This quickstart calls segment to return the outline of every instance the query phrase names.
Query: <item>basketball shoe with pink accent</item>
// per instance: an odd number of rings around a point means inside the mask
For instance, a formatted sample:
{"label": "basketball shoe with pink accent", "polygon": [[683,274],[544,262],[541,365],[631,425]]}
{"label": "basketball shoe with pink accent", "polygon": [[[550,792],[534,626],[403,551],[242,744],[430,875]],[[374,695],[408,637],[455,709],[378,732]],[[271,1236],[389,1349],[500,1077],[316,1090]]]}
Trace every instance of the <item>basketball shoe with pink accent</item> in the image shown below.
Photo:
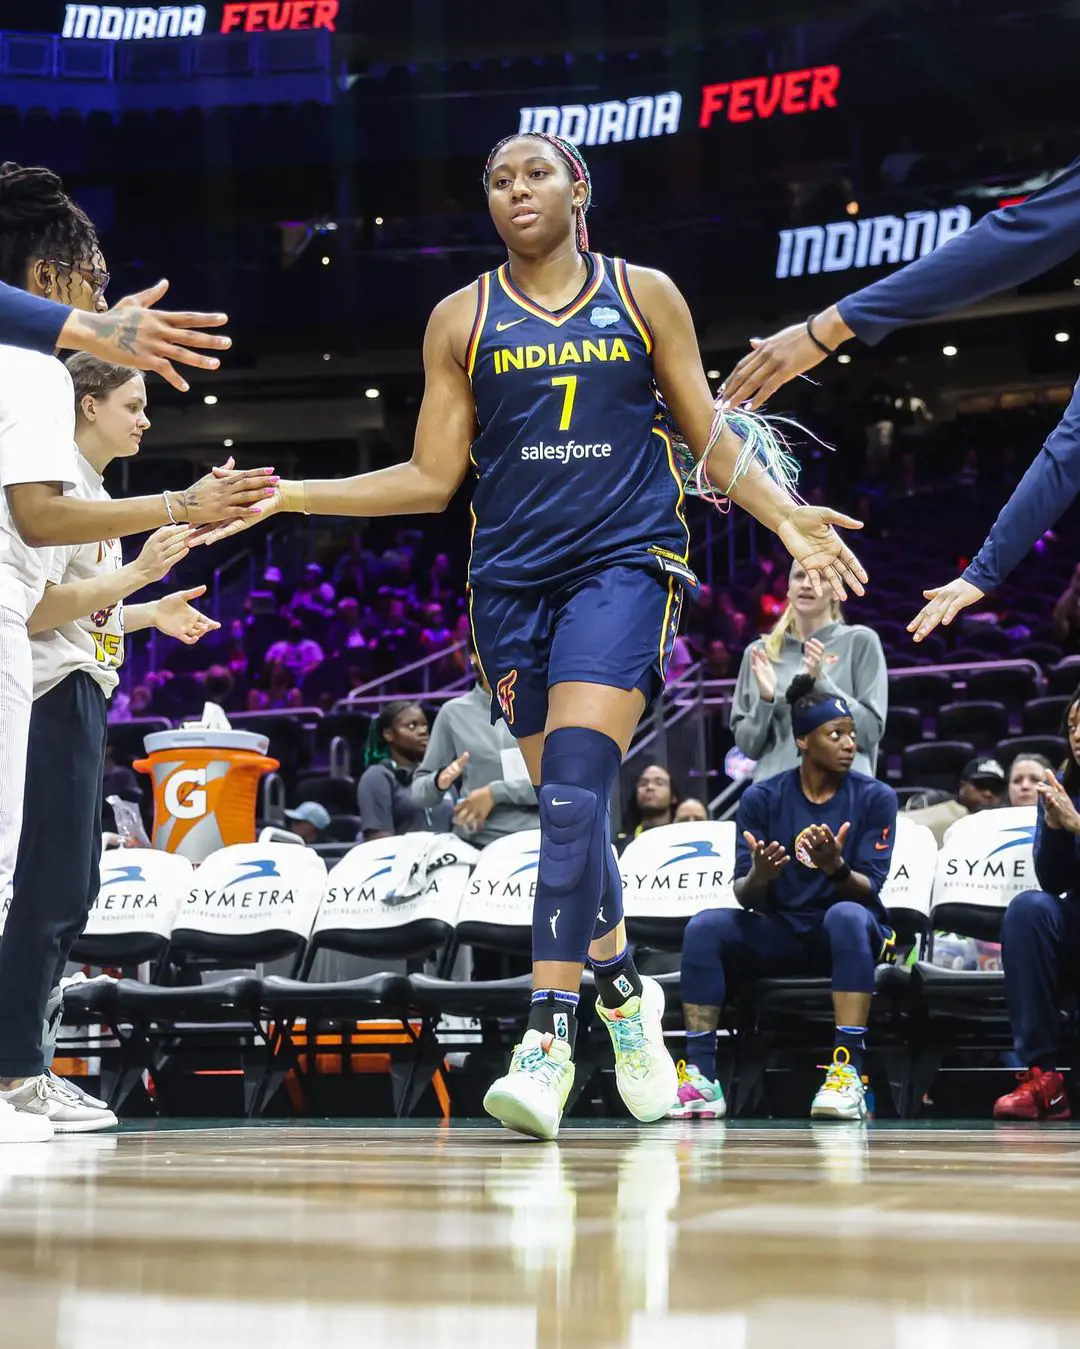
{"label": "basketball shoe with pink accent", "polygon": [[720,1083],[706,1078],[695,1065],[680,1060],[677,1065],[678,1083],[676,1101],[668,1113],[668,1118],[688,1118],[723,1119],[726,1114],[726,1103]]}

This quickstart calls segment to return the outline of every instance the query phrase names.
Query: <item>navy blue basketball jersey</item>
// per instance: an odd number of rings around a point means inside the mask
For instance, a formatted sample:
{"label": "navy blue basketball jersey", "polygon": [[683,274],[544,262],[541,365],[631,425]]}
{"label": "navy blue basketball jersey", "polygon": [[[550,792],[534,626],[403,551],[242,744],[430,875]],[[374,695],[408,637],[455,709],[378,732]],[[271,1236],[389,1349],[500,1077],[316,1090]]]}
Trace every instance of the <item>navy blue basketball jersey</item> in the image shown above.
{"label": "navy blue basketball jersey", "polygon": [[660,424],[653,386],[652,336],[631,294],[624,261],[588,253],[588,278],[576,299],[557,313],[541,308],[514,287],[507,264],[480,277],[477,311],[466,355],[480,429],[470,451],[478,476],[473,499],[473,530],[470,584],[521,589],[558,580],[610,563],[638,563],[672,571],[687,570],[689,536],[682,509],[682,487],[669,436]]}

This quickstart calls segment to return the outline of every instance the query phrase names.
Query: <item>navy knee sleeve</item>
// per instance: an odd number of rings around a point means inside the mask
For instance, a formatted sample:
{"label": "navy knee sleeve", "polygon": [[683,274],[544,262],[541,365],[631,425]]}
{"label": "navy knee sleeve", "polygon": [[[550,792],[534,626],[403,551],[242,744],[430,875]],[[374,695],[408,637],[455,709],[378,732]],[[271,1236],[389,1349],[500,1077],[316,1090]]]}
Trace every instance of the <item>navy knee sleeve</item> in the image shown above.
{"label": "navy knee sleeve", "polygon": [[874,993],[874,974],[878,953],[875,944],[878,927],[873,915],[861,904],[850,901],[841,901],[831,907],[825,914],[824,925],[832,956],[832,989],[837,992]]}
{"label": "navy knee sleeve", "polygon": [[600,906],[593,932],[593,940],[597,940],[615,929],[624,917],[622,880],[617,861],[611,847],[610,828],[610,820],[608,820],[605,838],[605,872]]}
{"label": "navy knee sleeve", "polygon": [[554,730],[545,741],[538,794],[541,844],[533,918],[533,959],[539,961],[584,963],[609,883],[610,850],[608,820],[609,798],[621,764],[620,749],[610,737],[591,729],[573,727]]}

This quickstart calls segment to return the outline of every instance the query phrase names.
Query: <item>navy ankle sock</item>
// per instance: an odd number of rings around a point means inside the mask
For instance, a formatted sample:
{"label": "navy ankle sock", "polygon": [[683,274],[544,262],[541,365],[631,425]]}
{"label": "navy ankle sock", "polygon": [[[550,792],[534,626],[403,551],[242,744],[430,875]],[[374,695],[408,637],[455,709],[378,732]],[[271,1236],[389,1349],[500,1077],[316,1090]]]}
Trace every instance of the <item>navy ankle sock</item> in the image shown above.
{"label": "navy ankle sock", "polygon": [[533,992],[527,1026],[527,1030],[536,1030],[543,1034],[552,1034],[555,1038],[569,1042],[572,1054],[576,1043],[578,994],[562,990],[540,989]]}
{"label": "navy ankle sock", "polygon": [[836,1026],[834,1048],[844,1048],[850,1057],[851,1066],[861,1075],[865,1045],[866,1027],[844,1026]]}
{"label": "navy ankle sock", "polygon": [[717,1030],[686,1033],[686,1061],[688,1065],[696,1067],[703,1076],[711,1081],[716,1080],[716,1060]]}
{"label": "navy ankle sock", "polygon": [[594,975],[598,995],[603,1006],[608,1009],[620,1009],[630,998],[642,996],[643,984],[635,965],[631,948],[627,944],[619,955],[608,961],[590,960]]}

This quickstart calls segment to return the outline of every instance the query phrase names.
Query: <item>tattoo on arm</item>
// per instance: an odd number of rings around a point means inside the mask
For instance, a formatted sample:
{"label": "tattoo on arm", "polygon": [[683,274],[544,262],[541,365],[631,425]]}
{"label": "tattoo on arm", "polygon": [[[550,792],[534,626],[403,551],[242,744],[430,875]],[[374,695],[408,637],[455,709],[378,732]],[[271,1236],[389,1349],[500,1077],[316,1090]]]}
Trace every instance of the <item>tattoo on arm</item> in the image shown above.
{"label": "tattoo on arm", "polygon": [[197,507],[199,503],[199,488],[200,484],[196,483],[189,487],[184,492],[179,495],[185,512],[185,520],[189,520],[193,509]]}

